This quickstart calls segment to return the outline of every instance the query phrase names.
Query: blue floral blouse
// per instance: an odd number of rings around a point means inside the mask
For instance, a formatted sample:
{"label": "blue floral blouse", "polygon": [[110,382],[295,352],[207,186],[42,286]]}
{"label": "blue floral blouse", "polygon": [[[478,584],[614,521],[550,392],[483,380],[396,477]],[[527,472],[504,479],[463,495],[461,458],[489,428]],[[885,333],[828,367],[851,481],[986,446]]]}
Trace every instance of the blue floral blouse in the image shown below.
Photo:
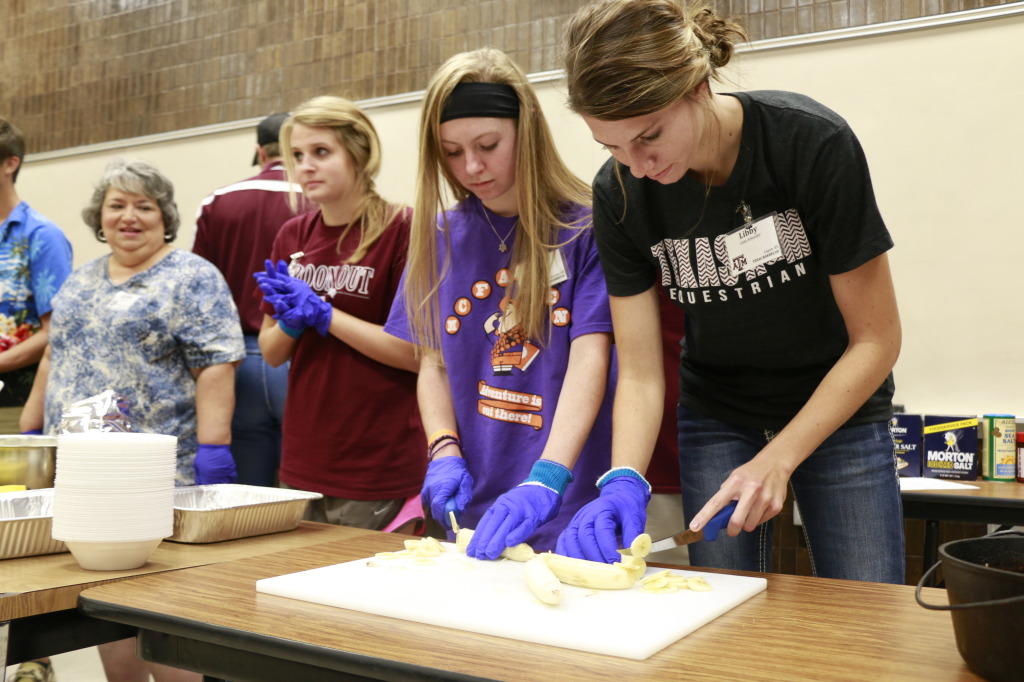
{"label": "blue floral blouse", "polygon": [[108,255],[95,259],[74,271],[54,299],[50,333],[51,361],[45,396],[45,431],[58,434],[62,414],[70,404],[110,389],[126,397],[135,431],[173,435],[178,437],[177,486],[194,484],[193,461],[197,447],[195,397],[196,382],[190,370],[240,360],[246,355],[237,310],[224,279],[214,265],[191,253],[176,249],[152,267],[115,286],[108,277]]}

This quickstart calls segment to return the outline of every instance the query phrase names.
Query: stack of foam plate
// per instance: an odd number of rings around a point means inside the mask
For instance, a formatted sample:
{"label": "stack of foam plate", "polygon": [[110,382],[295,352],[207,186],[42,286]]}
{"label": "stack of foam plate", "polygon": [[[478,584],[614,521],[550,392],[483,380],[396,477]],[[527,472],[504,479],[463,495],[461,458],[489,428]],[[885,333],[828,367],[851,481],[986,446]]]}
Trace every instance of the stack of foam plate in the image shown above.
{"label": "stack of foam plate", "polygon": [[177,438],[165,435],[115,432],[64,433],[58,436],[54,496],[52,537],[64,542],[82,568],[93,570],[125,570],[142,566],[163,539],[173,534],[173,502]]}

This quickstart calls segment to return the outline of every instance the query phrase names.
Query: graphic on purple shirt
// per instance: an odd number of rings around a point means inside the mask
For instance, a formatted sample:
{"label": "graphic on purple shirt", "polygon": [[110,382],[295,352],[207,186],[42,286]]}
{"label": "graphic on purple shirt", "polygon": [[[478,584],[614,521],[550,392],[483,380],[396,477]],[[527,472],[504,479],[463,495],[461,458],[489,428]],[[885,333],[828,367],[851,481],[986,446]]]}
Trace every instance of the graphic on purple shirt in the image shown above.
{"label": "graphic on purple shirt", "polygon": [[[591,230],[564,229],[558,243],[566,242],[552,260],[550,339],[525,338],[516,320],[514,306],[505,293],[511,281],[510,251],[503,253],[476,197],[471,197],[447,214],[453,267],[447,273],[439,291],[442,320],[442,348],[465,457],[474,481],[473,499],[460,518],[460,525],[473,528],[496,498],[525,479],[546,444],[569,361],[570,343],[584,334],[612,332],[606,288]],[[526,541],[540,551],[553,549],[558,535],[581,506],[597,496],[596,479],[609,468],[611,435],[611,400],[614,390],[614,369],[602,407],[573,471],[574,479],[566,492],[559,514]],[[384,331],[411,341],[402,289],[395,300]],[[496,231],[503,235],[511,230],[516,219],[487,214]],[[580,217],[589,226],[590,209],[573,206],[568,222]],[[444,233],[439,231],[438,251],[442,260],[448,252]]]}

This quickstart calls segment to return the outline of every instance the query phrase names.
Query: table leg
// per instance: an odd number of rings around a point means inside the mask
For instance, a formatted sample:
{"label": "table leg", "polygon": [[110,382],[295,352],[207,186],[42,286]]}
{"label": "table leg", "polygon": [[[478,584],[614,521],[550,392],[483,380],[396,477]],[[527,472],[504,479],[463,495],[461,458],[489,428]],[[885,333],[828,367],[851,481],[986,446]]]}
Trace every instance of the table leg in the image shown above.
{"label": "table leg", "polygon": [[[937,520],[926,520],[925,527],[925,535],[923,565],[923,572],[925,572],[935,564],[938,560],[937,556],[939,523]],[[926,582],[925,586],[930,587],[935,587],[934,573]]]}

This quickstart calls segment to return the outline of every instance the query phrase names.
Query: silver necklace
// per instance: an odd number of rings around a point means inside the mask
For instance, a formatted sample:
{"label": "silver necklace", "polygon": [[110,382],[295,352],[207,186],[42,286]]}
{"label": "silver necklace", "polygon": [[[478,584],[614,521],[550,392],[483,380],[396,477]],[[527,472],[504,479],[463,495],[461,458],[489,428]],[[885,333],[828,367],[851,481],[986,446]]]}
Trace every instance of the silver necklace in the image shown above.
{"label": "silver necklace", "polygon": [[506,243],[514,231],[518,223],[518,218],[513,224],[508,233],[507,233],[503,239],[501,236],[493,225],[489,218],[488,212],[486,208],[482,206],[484,215],[490,227],[500,242],[499,251],[503,253],[507,251],[507,247]]}

